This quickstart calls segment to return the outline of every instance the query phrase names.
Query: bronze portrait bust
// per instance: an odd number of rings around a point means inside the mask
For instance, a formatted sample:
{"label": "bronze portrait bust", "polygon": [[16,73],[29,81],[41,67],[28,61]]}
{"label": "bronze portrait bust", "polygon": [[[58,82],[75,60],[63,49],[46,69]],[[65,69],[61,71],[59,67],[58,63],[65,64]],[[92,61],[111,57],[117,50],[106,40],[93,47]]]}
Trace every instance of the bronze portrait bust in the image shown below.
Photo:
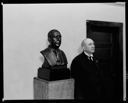
{"label": "bronze portrait bust", "polygon": [[49,46],[45,49],[40,52],[44,58],[44,61],[41,68],[38,69],[38,77],[44,79],[50,80],[63,79],[69,78],[70,72],[68,68],[67,67],[67,62],[68,64],[67,59],[65,53],[60,49],[59,48],[61,44],[61,34],[58,30],[54,29],[50,31],[49,30],[48,36]]}

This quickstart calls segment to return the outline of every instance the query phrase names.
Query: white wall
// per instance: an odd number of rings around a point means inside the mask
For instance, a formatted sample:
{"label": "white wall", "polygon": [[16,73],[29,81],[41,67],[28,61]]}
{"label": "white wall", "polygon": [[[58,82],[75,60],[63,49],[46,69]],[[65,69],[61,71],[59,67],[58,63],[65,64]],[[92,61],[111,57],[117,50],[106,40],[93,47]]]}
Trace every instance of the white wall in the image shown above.
{"label": "white wall", "polygon": [[76,4],[3,4],[3,39],[4,67],[4,99],[33,99],[33,77],[37,76],[37,71],[38,67],[42,65],[41,57],[42,57],[40,53],[41,50],[46,48],[47,46],[47,34],[50,30],[54,28],[59,30],[61,32],[62,36],[62,44],[60,48],[64,51],[67,57],[68,61],[68,67],[70,67],[71,62],[74,57],[79,53],[79,47],[81,42],[85,37],[86,39],[86,20],[99,20],[103,21],[122,22],[125,24],[125,8],[121,7],[103,4],[93,3],[80,3]]}

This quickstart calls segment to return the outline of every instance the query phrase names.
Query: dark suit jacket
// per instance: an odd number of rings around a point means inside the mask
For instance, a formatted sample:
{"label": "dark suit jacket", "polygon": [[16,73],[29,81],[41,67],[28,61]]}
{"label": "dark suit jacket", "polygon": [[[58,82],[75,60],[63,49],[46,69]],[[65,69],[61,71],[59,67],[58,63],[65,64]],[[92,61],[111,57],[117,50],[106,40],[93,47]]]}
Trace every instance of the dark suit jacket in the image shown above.
{"label": "dark suit jacket", "polygon": [[98,62],[94,57],[94,60],[92,61],[87,58],[89,57],[85,55],[83,51],[81,54],[74,58],[71,64],[71,75],[75,80],[75,98],[77,99],[94,100],[100,100],[102,95],[102,73],[98,66]]}

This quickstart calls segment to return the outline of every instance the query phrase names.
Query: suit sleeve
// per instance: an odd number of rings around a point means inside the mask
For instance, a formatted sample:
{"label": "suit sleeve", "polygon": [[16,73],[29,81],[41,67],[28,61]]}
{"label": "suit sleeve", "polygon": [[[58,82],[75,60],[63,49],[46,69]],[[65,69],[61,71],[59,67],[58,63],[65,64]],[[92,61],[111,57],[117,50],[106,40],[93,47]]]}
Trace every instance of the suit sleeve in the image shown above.
{"label": "suit sleeve", "polygon": [[71,64],[71,68],[70,66],[71,70],[71,77],[75,78],[75,79],[79,77],[79,70],[78,70],[80,67],[79,62],[75,59],[74,59]]}

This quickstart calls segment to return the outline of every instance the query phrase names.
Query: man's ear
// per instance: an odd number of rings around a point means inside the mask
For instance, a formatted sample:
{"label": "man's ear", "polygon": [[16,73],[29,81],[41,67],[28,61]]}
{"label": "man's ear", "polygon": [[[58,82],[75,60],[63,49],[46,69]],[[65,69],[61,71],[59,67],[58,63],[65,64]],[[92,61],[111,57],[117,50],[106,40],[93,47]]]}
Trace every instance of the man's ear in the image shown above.
{"label": "man's ear", "polygon": [[83,51],[85,50],[84,46],[82,47]]}

